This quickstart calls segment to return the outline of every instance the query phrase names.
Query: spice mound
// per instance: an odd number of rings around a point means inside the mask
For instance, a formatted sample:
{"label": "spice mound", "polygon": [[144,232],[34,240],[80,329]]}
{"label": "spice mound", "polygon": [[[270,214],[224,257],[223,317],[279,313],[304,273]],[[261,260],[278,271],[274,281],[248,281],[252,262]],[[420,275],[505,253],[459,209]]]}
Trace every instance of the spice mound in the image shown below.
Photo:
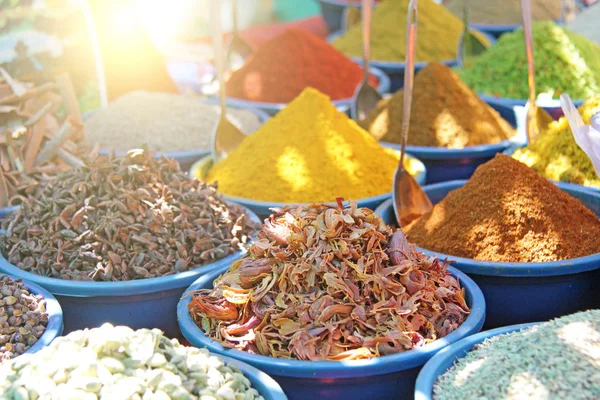
{"label": "spice mound", "polygon": [[[443,147],[455,149],[461,149],[468,146],[497,143],[514,136],[515,130],[493,109],[480,99],[478,95],[465,84],[460,79],[450,68],[438,63],[431,63],[416,75],[414,85],[413,106],[411,110],[410,131],[408,138],[408,145]],[[391,98],[380,101],[376,108],[370,112],[364,120],[360,122],[361,126],[386,142],[401,143],[402,133],[403,91],[399,90]]]}
{"label": "spice mound", "polygon": [[454,256],[493,262],[546,262],[576,258],[600,252],[600,219],[578,200],[570,196],[526,166],[508,156],[499,154],[492,160],[478,167],[471,179],[462,187],[451,192],[428,213],[406,227],[405,232],[410,240],[422,248]]}
{"label": "spice mound", "polygon": [[[568,93],[573,99],[585,99],[600,93],[600,47],[589,40],[551,22],[533,22],[534,55],[537,66],[535,76],[536,89],[538,93],[550,95],[554,98],[559,98],[562,93]],[[469,67],[458,71],[463,81],[478,93],[505,98],[520,99],[528,99],[528,69],[522,28],[514,32],[504,34],[495,45],[473,60]]]}
{"label": "spice mound", "polygon": [[[399,157],[396,153],[384,148],[369,134],[336,108],[325,95],[312,88],[308,88],[284,109],[268,121],[255,133],[245,138],[239,146],[209,171],[206,182],[218,182],[219,191],[227,195],[256,200],[285,203],[334,202],[337,196],[355,200],[383,194],[391,190],[395,170]],[[414,160],[407,163],[409,172],[415,173]]]}
{"label": "spice mound", "polygon": [[229,271],[214,281],[214,288],[196,291],[188,307],[193,320],[207,335],[229,347],[267,356],[305,360],[344,360],[361,359],[402,352],[421,347],[452,332],[464,322],[470,311],[466,303],[464,290],[439,259],[424,256],[408,243],[401,231],[392,231],[371,209],[357,208],[355,202],[344,208],[339,198],[337,206],[316,205],[284,208],[276,211],[265,223],[245,258],[234,263]]}
{"label": "spice mound", "polygon": [[139,150],[118,158],[100,157],[87,163],[84,167],[64,173],[47,185],[39,198],[30,198],[10,219],[3,221],[2,226],[6,232],[0,234],[0,251],[9,262],[26,271],[50,277],[75,280],[122,281],[163,276],[194,269],[223,258],[236,252],[255,230],[255,225],[241,207],[226,203],[216,192],[215,187],[190,179],[180,171],[176,160],[156,160],[146,152]]}
{"label": "spice mound", "polygon": [[33,295],[20,279],[14,280],[3,273],[0,277],[0,362],[11,359],[24,353],[35,344],[45,331],[48,321],[45,301],[42,295]]}
{"label": "spice mound", "polygon": [[[567,119],[563,117],[557,121],[552,122],[536,139],[533,143],[524,148],[517,149],[512,156],[537,171],[540,175],[553,180],[575,183],[600,189],[600,179],[597,175],[591,161],[587,155],[578,145],[575,140]],[[600,111],[600,97],[595,97],[585,102],[578,110],[586,124],[590,124],[591,117]]]}
{"label": "spice mound", "polygon": [[440,377],[434,386],[433,395],[434,400],[519,399],[570,399],[587,400],[598,399],[600,391],[600,310],[591,310],[566,316],[523,330],[503,335],[494,336],[477,345]]}
{"label": "spice mound", "polygon": [[183,346],[175,339],[167,339],[159,329],[142,329],[135,331],[128,327],[105,324],[98,328],[75,331],[66,336],[57,338],[48,346],[36,353],[3,363],[0,367],[0,390],[6,400],[29,399],[28,393],[36,393],[39,399],[59,398],[64,399],[185,399],[191,400],[224,399],[263,400],[263,398],[235,364],[229,364],[219,357],[211,355],[208,350]]}
{"label": "spice mound", "polygon": [[[416,60],[430,62],[452,60],[457,59],[457,48],[464,25],[462,21],[441,5],[437,4],[432,0],[423,0],[419,1],[418,24],[419,33],[416,39]],[[371,56],[373,60],[401,62],[405,62],[406,44],[406,25],[409,0],[384,0],[373,10],[371,32]],[[333,41],[333,45],[345,54],[355,57],[362,57],[362,24],[358,23],[351,26],[347,32]],[[487,39],[481,35],[483,42],[487,44]]]}
{"label": "spice mound", "polygon": [[[483,24],[515,24],[520,25],[522,22],[522,17],[520,0],[503,0],[500,7],[497,0],[478,0],[469,3],[469,19],[470,23]],[[561,0],[531,0],[532,19],[537,20],[542,20],[554,21],[562,19],[561,10]],[[460,18],[464,15],[465,0],[449,0],[444,4],[447,8]]]}
{"label": "spice mound", "polygon": [[[298,29],[290,29],[261,46],[251,59],[240,69],[234,72],[227,83],[227,95],[232,97],[255,101],[275,103],[286,103],[292,100],[300,94],[305,87],[313,87],[328,95],[334,100],[348,99],[352,97],[357,86],[363,78],[363,71],[361,67],[325,41],[310,32]],[[376,86],[376,80],[372,77],[370,82]]]}
{"label": "spice mound", "polygon": [[[126,151],[146,145],[151,151],[170,152],[209,148],[211,132],[220,119],[219,106],[201,103],[196,97],[173,94],[136,91],[121,96],[104,109],[97,110],[85,122],[85,133],[88,141],[99,144],[103,148],[119,151]],[[245,134],[253,133],[261,124],[259,118],[253,113],[246,110],[230,109],[226,112],[231,122]]]}

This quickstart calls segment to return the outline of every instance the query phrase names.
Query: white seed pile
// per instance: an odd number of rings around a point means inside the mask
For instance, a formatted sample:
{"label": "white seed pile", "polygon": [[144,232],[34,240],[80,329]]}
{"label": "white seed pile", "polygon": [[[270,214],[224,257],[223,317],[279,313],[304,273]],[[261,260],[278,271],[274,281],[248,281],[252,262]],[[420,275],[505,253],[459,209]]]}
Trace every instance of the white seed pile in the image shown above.
{"label": "white seed pile", "polygon": [[183,346],[174,339],[167,339],[159,329],[142,329],[135,331],[128,327],[105,324],[99,328],[80,330],[54,340],[51,345],[34,354],[26,354],[0,365],[0,400],[19,400],[26,399],[52,400],[56,399],[87,400],[264,400],[252,386],[250,382],[235,365],[226,364],[221,358],[211,355],[207,350]]}
{"label": "white seed pile", "polygon": [[[137,91],[123,95],[106,108],[96,111],[84,121],[86,139],[92,143],[97,143],[104,149],[122,151],[139,148],[146,143],[150,151],[168,152],[189,150],[208,149],[210,144],[210,134],[220,118],[220,110],[218,106],[203,103],[195,97],[174,94]],[[261,124],[259,118],[249,110],[228,109],[228,117],[233,124],[246,134],[253,133]]]}
{"label": "white seed pile", "polygon": [[600,310],[591,310],[570,315],[547,322],[526,330],[493,337],[474,347],[465,357],[460,359],[444,374],[438,380],[434,388],[434,400],[457,400],[494,399],[511,400],[523,399],[552,400],[556,399],[585,400],[600,399]]}

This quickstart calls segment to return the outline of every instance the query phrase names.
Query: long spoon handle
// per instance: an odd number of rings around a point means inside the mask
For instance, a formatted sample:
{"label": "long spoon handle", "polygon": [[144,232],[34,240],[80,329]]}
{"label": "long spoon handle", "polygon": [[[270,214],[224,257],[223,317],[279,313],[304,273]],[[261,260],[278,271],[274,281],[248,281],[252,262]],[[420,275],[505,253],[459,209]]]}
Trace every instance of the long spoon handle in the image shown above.
{"label": "long spoon handle", "polygon": [[371,21],[372,19],[372,0],[362,0],[362,28],[363,50],[363,82],[368,82],[369,74],[370,52]]}
{"label": "long spoon handle", "polygon": [[219,96],[221,111],[221,118],[225,117],[226,113],[226,97],[224,81],[224,70],[223,47],[222,22],[221,21],[221,1],[217,0],[210,1],[211,17],[213,25],[213,40],[214,52],[217,76],[219,87]]}
{"label": "long spoon handle", "polygon": [[407,20],[407,30],[406,53],[404,77],[403,100],[402,138],[400,165],[403,166],[408,133],[410,124],[410,120],[412,100],[414,73],[414,66],[415,50],[417,31],[418,7],[418,0],[411,0],[409,6]]}
{"label": "long spoon handle", "polygon": [[[528,119],[532,121],[535,117],[536,109],[536,94],[534,71],[533,40],[532,27],[532,23],[531,0],[521,0],[521,6],[526,52],[528,67],[529,102],[528,115]],[[530,137],[530,142],[534,138]],[[531,135],[532,131],[527,133]]]}
{"label": "long spoon handle", "polygon": [[237,18],[237,0],[232,0],[232,31],[234,35],[238,33]]}

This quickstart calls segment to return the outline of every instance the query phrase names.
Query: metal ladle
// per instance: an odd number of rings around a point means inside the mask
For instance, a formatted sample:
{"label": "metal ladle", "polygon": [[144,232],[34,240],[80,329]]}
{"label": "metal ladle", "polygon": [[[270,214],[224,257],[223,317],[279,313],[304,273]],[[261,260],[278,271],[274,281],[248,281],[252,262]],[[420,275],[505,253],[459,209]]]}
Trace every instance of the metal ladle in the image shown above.
{"label": "metal ladle", "polygon": [[394,176],[393,191],[393,206],[397,221],[401,227],[431,210],[433,206],[430,200],[411,174],[406,171],[404,164],[405,153],[410,121],[413,86],[414,71],[415,46],[417,30],[418,0],[411,0],[408,11],[406,55],[403,92],[404,98],[402,126],[402,140],[400,160]]}
{"label": "metal ladle", "polygon": [[237,0],[232,0],[232,16],[233,26],[231,39],[230,39],[226,55],[226,62],[225,71],[231,72],[237,70],[244,64],[246,59],[253,53],[253,48],[243,39],[239,33],[237,23]]}
{"label": "metal ladle", "polygon": [[531,0],[521,0],[521,7],[523,23],[523,28],[528,66],[529,101],[527,110],[526,129],[529,143],[532,143],[539,134],[553,119],[544,109],[538,107],[536,101],[535,76],[533,48]]}
{"label": "metal ladle", "polygon": [[465,4],[463,12],[463,17],[464,29],[460,39],[457,54],[460,65],[465,66],[468,60],[481,54],[487,50],[488,46],[481,41],[469,28],[469,14],[470,0],[465,0]]}
{"label": "metal ladle", "polygon": [[362,28],[363,50],[363,80],[356,89],[351,106],[351,116],[355,121],[359,121],[365,118],[370,111],[374,109],[379,101],[382,100],[382,96],[369,82],[370,42],[372,11],[372,0],[362,0]]}
{"label": "metal ladle", "polygon": [[220,119],[211,136],[211,154],[214,164],[224,158],[242,142],[245,136],[241,131],[228,120],[226,105],[226,98],[224,78],[223,40],[220,15],[220,11],[221,1],[214,1],[210,3],[213,25],[213,40],[218,81],[219,85],[219,96],[221,113]]}

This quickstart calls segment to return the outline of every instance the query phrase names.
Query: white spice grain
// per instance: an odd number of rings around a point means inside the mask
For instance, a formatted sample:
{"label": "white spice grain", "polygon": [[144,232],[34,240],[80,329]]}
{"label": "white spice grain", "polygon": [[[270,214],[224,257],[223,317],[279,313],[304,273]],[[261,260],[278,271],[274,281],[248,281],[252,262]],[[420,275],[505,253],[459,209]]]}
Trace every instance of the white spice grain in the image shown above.
{"label": "white spice grain", "polygon": [[[175,94],[138,91],[121,96],[104,109],[98,110],[85,120],[85,134],[88,141],[99,144],[102,149],[125,151],[147,145],[150,151],[167,152],[190,150],[208,149],[210,144],[210,135],[220,116],[219,106],[203,103],[195,97]],[[257,116],[248,110],[228,109],[228,116],[231,122],[246,134],[252,133],[262,124]]]}

